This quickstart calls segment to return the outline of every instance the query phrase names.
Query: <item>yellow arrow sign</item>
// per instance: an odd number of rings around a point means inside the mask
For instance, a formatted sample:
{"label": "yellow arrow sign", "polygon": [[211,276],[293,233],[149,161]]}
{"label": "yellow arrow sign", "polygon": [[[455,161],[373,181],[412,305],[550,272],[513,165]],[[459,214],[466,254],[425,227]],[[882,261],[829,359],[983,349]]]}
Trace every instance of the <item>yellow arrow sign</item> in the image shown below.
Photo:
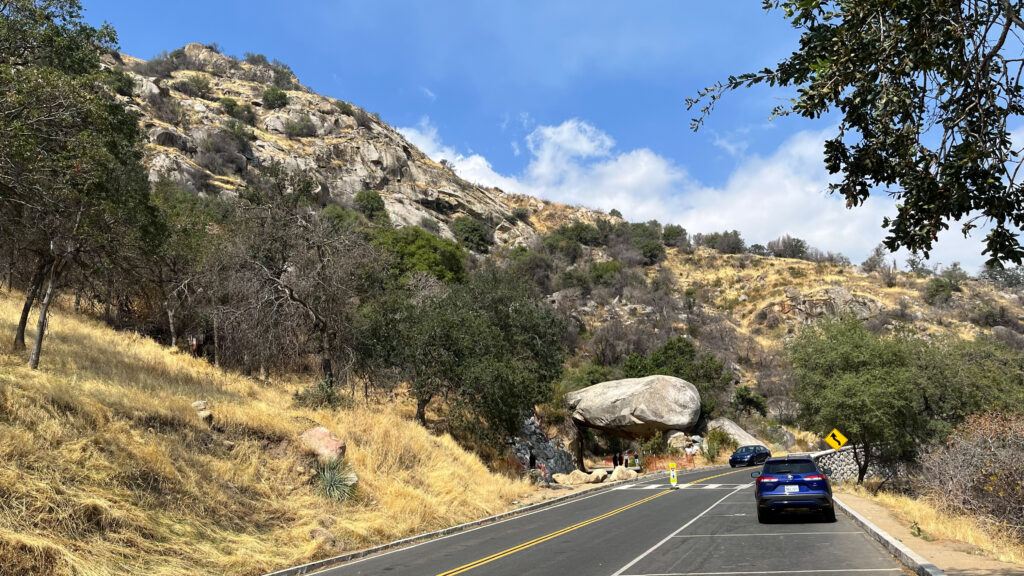
{"label": "yellow arrow sign", "polygon": [[841,433],[837,429],[833,429],[833,431],[825,438],[825,442],[830,445],[833,449],[837,450],[847,443],[847,438]]}

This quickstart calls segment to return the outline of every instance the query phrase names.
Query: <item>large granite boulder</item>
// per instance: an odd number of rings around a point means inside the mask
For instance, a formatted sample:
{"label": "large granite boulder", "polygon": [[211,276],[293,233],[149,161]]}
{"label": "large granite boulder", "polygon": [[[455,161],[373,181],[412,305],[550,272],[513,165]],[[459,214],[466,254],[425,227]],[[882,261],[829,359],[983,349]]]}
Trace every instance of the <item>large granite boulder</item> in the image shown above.
{"label": "large granite boulder", "polygon": [[635,479],[639,474],[635,471],[622,466],[616,466],[612,472],[608,475],[607,482],[612,482]]}
{"label": "large granite boulder", "polygon": [[569,486],[585,484],[592,484],[601,483],[608,476],[604,472],[596,471],[588,474],[579,470],[574,470],[567,474],[557,474],[553,475],[553,479],[556,483]]}
{"label": "large granite boulder", "polygon": [[653,375],[648,377],[627,379],[605,382],[568,394],[566,400],[574,421],[579,425],[602,430],[623,436],[646,437],[658,432],[669,430],[687,431],[693,428],[699,418],[701,404],[699,392],[693,384],[679,378],[660,375]]}
{"label": "large granite boulder", "polygon": [[736,441],[738,446],[755,445],[760,445],[765,446],[765,443],[750,434],[730,419],[724,418],[717,418],[708,423],[707,427],[708,431],[719,429],[723,431]]}

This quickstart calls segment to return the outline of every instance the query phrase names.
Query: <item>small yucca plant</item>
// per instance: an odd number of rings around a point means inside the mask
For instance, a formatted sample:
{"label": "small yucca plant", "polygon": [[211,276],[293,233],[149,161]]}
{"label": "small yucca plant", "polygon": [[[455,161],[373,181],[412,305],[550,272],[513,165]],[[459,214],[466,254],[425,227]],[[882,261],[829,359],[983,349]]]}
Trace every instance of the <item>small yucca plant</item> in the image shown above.
{"label": "small yucca plant", "polygon": [[358,480],[353,468],[343,459],[331,459],[317,465],[316,472],[317,486],[320,493],[327,498],[338,501],[348,500],[354,497]]}

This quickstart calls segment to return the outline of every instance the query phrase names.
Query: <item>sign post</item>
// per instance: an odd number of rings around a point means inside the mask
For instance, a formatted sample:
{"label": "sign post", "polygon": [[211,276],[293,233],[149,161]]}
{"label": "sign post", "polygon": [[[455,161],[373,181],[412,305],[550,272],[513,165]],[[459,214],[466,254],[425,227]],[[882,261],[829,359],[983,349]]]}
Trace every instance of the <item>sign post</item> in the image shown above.
{"label": "sign post", "polygon": [[834,450],[838,450],[848,442],[847,438],[841,433],[837,429],[833,429],[833,431],[825,438],[825,442],[831,446]]}
{"label": "sign post", "polygon": [[676,463],[669,463],[670,480],[670,484],[672,489],[678,489],[677,482]]}

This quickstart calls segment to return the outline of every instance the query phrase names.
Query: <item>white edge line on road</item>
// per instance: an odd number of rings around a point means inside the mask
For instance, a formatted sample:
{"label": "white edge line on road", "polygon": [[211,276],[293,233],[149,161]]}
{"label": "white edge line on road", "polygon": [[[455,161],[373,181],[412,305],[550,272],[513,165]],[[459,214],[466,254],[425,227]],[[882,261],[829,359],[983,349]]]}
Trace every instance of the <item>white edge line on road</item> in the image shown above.
{"label": "white edge line on road", "polygon": [[627,570],[658,548],[680,533],[723,501],[741,490],[743,487],[738,487],[720,499],[665,538],[621,568],[611,576],[621,576]]}
{"label": "white edge line on road", "polygon": [[864,533],[861,531],[829,531],[827,532],[807,532],[787,533],[783,532],[777,533],[763,533],[741,534],[710,534],[688,535],[679,535],[674,538],[690,538],[713,537],[746,537],[755,536],[759,537],[766,536],[777,536],[781,537],[797,535],[832,535],[837,534],[841,535],[860,534]]}
{"label": "white edge line on road", "polygon": [[[554,504],[540,509],[512,516],[435,538],[428,539],[405,546],[399,546],[392,549],[343,562],[344,566],[348,566],[383,557],[395,553],[409,550],[427,544],[462,535],[486,528],[490,528],[499,524],[555,509],[556,508],[572,504],[601,495],[621,490],[621,487],[608,490],[600,490],[593,494],[574,498],[558,504]],[[636,484],[644,484],[660,480],[660,477],[637,481]],[[318,571],[325,570],[330,567],[326,566],[314,570]]]}
{"label": "white edge line on road", "polygon": [[855,572],[903,572],[898,568],[849,568],[844,570],[777,570],[769,572],[668,572],[653,574],[630,574],[626,576],[730,576],[744,574],[820,574],[825,572],[830,573]]}

